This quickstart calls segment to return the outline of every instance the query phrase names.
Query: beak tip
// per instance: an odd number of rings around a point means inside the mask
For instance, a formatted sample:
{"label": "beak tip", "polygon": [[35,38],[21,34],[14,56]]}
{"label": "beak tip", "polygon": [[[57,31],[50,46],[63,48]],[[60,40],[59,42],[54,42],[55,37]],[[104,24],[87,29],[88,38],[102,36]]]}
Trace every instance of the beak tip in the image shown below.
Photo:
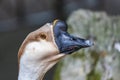
{"label": "beak tip", "polygon": [[94,45],[94,42],[90,40],[86,40],[85,42],[89,47]]}

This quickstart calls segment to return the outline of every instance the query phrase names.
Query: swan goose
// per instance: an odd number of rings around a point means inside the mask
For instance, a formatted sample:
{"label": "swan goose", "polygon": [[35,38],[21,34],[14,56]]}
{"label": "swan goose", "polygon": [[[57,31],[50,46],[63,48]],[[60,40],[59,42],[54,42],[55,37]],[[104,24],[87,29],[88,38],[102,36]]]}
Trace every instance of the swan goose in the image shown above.
{"label": "swan goose", "polygon": [[67,31],[67,24],[64,22],[60,20],[56,20],[52,23],[48,23],[44,25],[38,29],[30,33],[29,34],[23,42],[18,52],[18,57],[19,69],[18,80],[42,80],[46,72],[62,58],[66,56],[68,54],[70,54],[82,48],[89,47],[93,45],[94,44],[90,41],[85,39],[80,38],[70,35]]}

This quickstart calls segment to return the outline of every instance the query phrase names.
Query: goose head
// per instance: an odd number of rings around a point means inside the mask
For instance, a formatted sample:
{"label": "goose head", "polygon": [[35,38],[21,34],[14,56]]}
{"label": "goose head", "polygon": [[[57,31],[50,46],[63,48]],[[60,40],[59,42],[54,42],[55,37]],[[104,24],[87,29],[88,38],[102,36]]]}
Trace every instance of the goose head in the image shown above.
{"label": "goose head", "polygon": [[[43,76],[47,71],[48,70],[62,58],[67,55],[72,53],[82,48],[84,48],[92,46],[94,44],[91,41],[77,37],[70,35],[67,31],[68,26],[67,25],[66,23],[60,20],[56,20],[52,23],[48,23],[44,25],[38,29],[30,33],[29,34],[24,41],[21,46],[18,53],[19,69],[19,80],[22,80],[22,77],[20,76],[24,76],[25,73],[28,77],[29,76],[33,76],[35,75],[34,73],[38,74],[34,77],[41,78],[40,80],[41,80]],[[23,78],[24,80],[26,79],[24,78]],[[26,73],[24,72],[28,72]]]}

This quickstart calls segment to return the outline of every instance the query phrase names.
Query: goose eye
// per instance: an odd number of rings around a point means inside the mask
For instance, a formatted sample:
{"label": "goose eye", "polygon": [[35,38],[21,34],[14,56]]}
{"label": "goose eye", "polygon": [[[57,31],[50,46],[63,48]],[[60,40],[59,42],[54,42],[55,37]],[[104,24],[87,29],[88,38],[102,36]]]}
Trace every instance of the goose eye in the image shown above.
{"label": "goose eye", "polygon": [[41,40],[42,39],[46,39],[47,38],[46,34],[42,33],[40,35]]}

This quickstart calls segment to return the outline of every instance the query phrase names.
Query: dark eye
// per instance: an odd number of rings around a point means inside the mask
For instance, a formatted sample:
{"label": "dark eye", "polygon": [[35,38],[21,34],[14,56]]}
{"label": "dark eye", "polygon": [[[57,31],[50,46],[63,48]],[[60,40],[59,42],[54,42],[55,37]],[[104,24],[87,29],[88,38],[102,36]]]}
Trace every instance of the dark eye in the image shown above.
{"label": "dark eye", "polygon": [[42,33],[40,35],[41,40],[42,39],[46,39],[47,38],[46,34]]}

